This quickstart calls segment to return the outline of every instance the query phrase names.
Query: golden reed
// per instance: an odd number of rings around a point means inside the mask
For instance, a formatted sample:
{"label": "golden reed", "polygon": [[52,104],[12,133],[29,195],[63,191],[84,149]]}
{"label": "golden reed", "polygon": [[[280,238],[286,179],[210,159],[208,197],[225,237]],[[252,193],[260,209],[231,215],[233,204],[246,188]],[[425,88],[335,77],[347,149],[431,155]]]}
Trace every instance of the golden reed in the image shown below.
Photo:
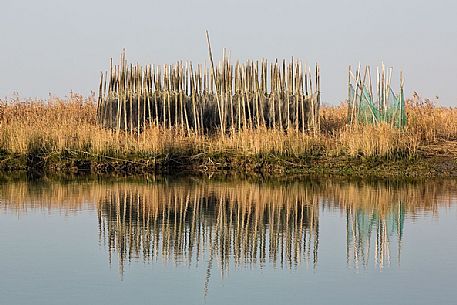
{"label": "golden reed", "polygon": [[245,155],[261,154],[304,155],[318,151],[325,156],[354,155],[389,157],[404,156],[414,156],[420,146],[457,139],[457,108],[437,106],[427,101],[410,100],[407,104],[408,126],[404,129],[394,128],[387,124],[347,126],[347,105],[333,106],[322,106],[320,110],[320,130],[315,134],[297,132],[293,127],[289,131],[269,128],[243,129],[226,135],[188,134],[179,128],[148,127],[139,136],[128,133],[121,133],[100,127],[97,123],[97,111],[96,102],[93,97],[85,98],[73,94],[67,99],[52,98],[47,101],[34,100],[0,101],[0,153],[5,154],[14,154],[25,155],[28,151],[45,148],[48,153],[81,152],[96,155],[124,157],[137,154],[163,154],[174,152],[186,154],[211,153],[233,153]]}

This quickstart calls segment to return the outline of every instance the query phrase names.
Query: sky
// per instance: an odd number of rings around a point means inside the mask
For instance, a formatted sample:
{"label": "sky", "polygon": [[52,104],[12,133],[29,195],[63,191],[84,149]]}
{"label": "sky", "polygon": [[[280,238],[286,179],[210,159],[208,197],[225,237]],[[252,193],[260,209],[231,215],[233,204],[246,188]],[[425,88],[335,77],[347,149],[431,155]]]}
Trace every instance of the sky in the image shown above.
{"label": "sky", "polygon": [[18,95],[23,98],[46,98],[50,95],[63,97],[73,92],[86,96],[98,89],[99,73],[108,69],[111,56],[116,61],[124,47],[129,61],[142,64],[158,64],[173,63],[179,60],[191,60],[195,63],[202,63],[208,59],[205,30],[209,30],[215,61],[221,57],[223,48],[230,50],[232,60],[299,58],[310,64],[319,63],[321,70],[321,94],[323,103],[336,104],[344,100],[347,94],[347,71],[349,65],[370,65],[372,69],[383,62],[394,69],[393,88],[398,87],[400,69],[404,72],[406,98],[416,92],[423,98],[438,99],[440,104],[447,106],[457,106],[457,0],[384,0],[380,1],[360,0],[279,1],[263,0],[195,0],[191,1],[161,0],[98,1],[94,0],[65,1],[61,0],[1,0],[0,37],[0,98],[11,98]]}

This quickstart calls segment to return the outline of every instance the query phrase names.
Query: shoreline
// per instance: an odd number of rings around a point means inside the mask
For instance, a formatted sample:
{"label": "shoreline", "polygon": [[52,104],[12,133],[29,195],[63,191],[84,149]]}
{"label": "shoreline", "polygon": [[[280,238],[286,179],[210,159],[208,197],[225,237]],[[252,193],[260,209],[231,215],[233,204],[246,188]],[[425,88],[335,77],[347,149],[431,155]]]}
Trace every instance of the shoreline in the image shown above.
{"label": "shoreline", "polygon": [[342,177],[388,179],[400,179],[457,178],[457,108],[438,107],[429,102],[407,101],[408,125],[402,129],[385,123],[373,124],[347,124],[348,104],[320,107],[320,130],[313,132],[281,127],[255,126],[228,131],[223,136],[218,132],[214,134],[204,134],[202,130],[196,133],[165,124],[155,124],[137,133],[104,128],[97,123],[97,105],[95,100],[75,95],[66,100],[56,99],[46,101],[18,101],[8,104],[0,102],[0,173],[21,173],[30,177],[42,177],[47,175],[76,176],[90,175],[107,176],[136,176],[171,175],[236,177],[279,180],[306,177]]}
{"label": "shoreline", "polygon": [[408,179],[417,180],[429,178],[457,178],[457,141],[444,141],[433,145],[421,146],[413,157],[398,157],[394,158],[380,157],[364,157],[313,155],[255,154],[245,155],[234,152],[204,153],[191,154],[184,152],[171,152],[162,154],[148,155],[133,154],[120,157],[102,156],[80,151],[64,150],[60,152],[44,153],[13,154],[4,152],[0,154],[0,173],[6,175],[15,174],[22,174],[34,178],[38,178],[49,175],[80,176],[91,175],[108,177],[127,176],[164,175],[212,176],[269,179],[289,179],[295,177],[335,177],[389,179]]}

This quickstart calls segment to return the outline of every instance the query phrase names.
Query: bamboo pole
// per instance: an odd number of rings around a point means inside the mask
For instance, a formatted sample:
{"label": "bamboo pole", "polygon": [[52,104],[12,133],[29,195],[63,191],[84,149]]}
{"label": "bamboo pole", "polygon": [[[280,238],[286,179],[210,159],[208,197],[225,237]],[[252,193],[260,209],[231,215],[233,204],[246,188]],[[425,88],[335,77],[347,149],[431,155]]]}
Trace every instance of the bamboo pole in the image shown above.
{"label": "bamboo pole", "polygon": [[282,110],[281,103],[282,105],[282,91],[281,72],[278,66],[277,61],[276,64],[275,68],[277,72],[276,78],[277,86],[276,85],[278,100],[278,111],[279,119],[278,117],[279,123],[279,129],[282,133],[283,129]]}
{"label": "bamboo pole", "polygon": [[295,128],[297,135],[299,131],[299,105],[300,99],[299,84],[299,68],[298,63],[297,61],[295,69],[295,73],[294,82],[295,82],[294,87],[295,107]]}
{"label": "bamboo pole", "polygon": [[208,31],[206,29],[206,36],[208,47],[210,63],[211,63],[211,72],[212,78],[214,81],[216,85],[216,98],[219,115],[221,132],[221,135],[224,136],[225,130],[224,125],[223,127],[224,121],[222,115],[221,105],[218,93],[219,89],[218,91],[217,85],[216,76],[212,54],[209,35]]}
{"label": "bamboo pole", "polygon": [[320,68],[318,64],[316,62],[316,88],[317,92],[316,101],[316,106],[315,117],[317,118],[316,131],[316,132],[320,132],[320,89]]}
{"label": "bamboo pole", "polygon": [[306,70],[306,65],[303,70],[303,67],[301,61],[299,67],[300,72],[299,73],[300,77],[299,86],[300,94],[301,114],[301,119],[302,133],[304,136],[305,132],[305,118],[304,99],[305,101],[303,84],[304,78],[303,80],[304,74],[303,76],[303,71]]}
{"label": "bamboo pole", "polygon": [[100,78],[99,93],[97,101],[96,116],[97,123],[101,123],[101,114],[103,106],[103,91],[102,93],[103,87],[103,72],[101,72]]}
{"label": "bamboo pole", "polygon": [[125,126],[127,132],[127,127],[129,127],[130,135],[133,136],[133,101],[135,90],[135,69],[133,65],[131,63],[130,68],[130,72],[129,97],[129,112],[128,116],[129,122],[130,125],[127,124],[127,121]]}
{"label": "bamboo pole", "polygon": [[149,126],[152,130],[152,121],[151,106],[151,102],[150,98],[151,96],[153,83],[152,80],[152,69],[151,65],[149,65],[147,71],[147,95],[146,93],[147,98],[148,116]]}
{"label": "bamboo pole", "polygon": [[142,88],[141,87],[141,77],[142,73],[141,68],[137,63],[136,74],[136,78],[137,104],[137,140],[139,140],[140,134],[140,104]]}

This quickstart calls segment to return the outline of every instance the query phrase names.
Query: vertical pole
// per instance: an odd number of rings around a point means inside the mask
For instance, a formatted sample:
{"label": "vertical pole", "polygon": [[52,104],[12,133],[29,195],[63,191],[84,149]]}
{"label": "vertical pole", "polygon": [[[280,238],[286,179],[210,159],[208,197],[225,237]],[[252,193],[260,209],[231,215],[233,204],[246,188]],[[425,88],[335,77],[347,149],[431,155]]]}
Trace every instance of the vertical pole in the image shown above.
{"label": "vertical pole", "polygon": [[223,125],[224,121],[223,121],[221,105],[219,97],[216,76],[212,54],[209,35],[208,31],[206,31],[206,36],[208,47],[209,54],[209,58],[211,65],[211,72],[212,78],[215,83],[216,87],[216,100],[218,109],[220,124],[221,132],[221,136],[224,136],[225,130],[224,132],[225,129]]}

